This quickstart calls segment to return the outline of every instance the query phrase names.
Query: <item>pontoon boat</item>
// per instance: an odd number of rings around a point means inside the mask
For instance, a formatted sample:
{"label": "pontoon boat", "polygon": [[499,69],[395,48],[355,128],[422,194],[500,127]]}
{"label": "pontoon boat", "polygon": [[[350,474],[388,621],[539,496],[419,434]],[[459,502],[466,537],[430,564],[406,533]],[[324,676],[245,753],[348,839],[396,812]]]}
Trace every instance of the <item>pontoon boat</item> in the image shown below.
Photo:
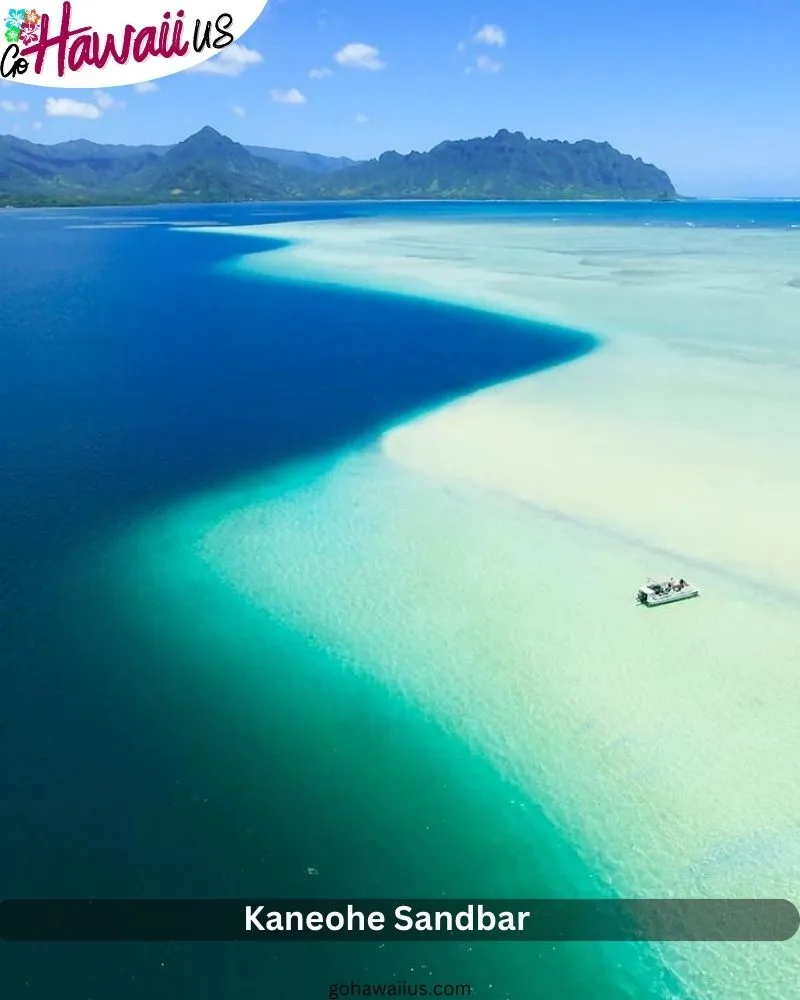
{"label": "pontoon boat", "polygon": [[688,599],[699,595],[698,589],[689,584],[686,580],[670,577],[659,581],[650,579],[637,593],[637,603],[649,606],[653,606]]}

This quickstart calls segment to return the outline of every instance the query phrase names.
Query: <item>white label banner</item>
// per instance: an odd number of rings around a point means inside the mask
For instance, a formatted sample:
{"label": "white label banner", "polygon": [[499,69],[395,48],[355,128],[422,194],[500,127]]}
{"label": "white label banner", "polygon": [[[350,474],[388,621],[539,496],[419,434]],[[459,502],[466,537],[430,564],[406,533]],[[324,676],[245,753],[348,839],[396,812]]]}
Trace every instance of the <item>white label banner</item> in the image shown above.
{"label": "white label banner", "polygon": [[76,89],[108,88],[148,82],[199,66],[234,45],[266,8],[267,0],[190,0],[172,5],[166,0],[127,0],[119,5],[111,0],[76,0],[60,3],[44,0],[43,8],[5,8],[0,33],[0,73],[5,81],[53,88]]}

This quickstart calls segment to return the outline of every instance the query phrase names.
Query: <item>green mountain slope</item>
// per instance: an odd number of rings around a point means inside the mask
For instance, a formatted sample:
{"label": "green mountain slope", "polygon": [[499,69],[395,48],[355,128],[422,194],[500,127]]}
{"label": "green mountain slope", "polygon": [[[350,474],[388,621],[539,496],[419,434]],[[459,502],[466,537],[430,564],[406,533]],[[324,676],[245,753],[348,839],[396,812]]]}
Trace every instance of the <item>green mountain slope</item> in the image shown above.
{"label": "green mountain slope", "polygon": [[138,199],[150,201],[262,201],[303,197],[305,177],[251,152],[208,126],[168,150],[144,167],[129,174],[113,186],[120,197],[132,195]]}
{"label": "green mountain slope", "polygon": [[146,147],[124,147],[102,146],[82,140],[46,146],[7,135],[0,137],[0,203],[27,204],[66,203],[105,189],[159,158]]}
{"label": "green mountain slope", "polygon": [[57,205],[153,203],[159,201],[223,201],[291,199],[305,196],[307,175],[328,173],[356,163],[349,159],[262,147],[243,147],[208,127],[174,146],[138,146],[99,144],[82,139],[44,146],[9,135],[0,136],[0,205]]}
{"label": "green mountain slope", "polygon": [[601,198],[657,199],[677,197],[667,173],[619,152],[608,144],[585,140],[574,143],[526,138],[523,134],[501,130],[493,137],[443,142],[426,153],[413,152],[405,156],[390,151],[377,159],[340,171],[320,184],[319,188],[325,197],[378,198],[528,199]]}
{"label": "green mountain slope", "polygon": [[386,153],[374,160],[360,163],[262,147],[244,147],[207,126],[173,147],[99,145],[82,139],[48,146],[0,135],[0,206],[120,204],[149,204],[165,202],[226,202],[315,199],[550,199],[581,198],[668,199],[677,197],[669,177],[660,169],[617,151],[607,143],[545,141],[502,130],[493,137],[444,142],[425,153]]}
{"label": "green mountain slope", "polygon": [[265,158],[282,166],[295,168],[317,174],[328,174],[356,165],[358,161],[345,157],[332,157],[318,154],[299,151],[257,146],[247,146],[246,149],[255,156]]}

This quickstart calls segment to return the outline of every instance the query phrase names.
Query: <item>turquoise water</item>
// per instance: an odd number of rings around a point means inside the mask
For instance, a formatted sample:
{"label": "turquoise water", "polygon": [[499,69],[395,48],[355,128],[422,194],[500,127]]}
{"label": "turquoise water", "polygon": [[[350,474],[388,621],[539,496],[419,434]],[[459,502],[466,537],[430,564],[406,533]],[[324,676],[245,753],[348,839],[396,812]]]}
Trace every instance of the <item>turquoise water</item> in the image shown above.
{"label": "turquoise water", "polygon": [[[282,495],[317,481],[331,460],[400,418],[472,389],[575,357],[595,346],[589,339],[458,309],[328,288],[235,281],[216,265],[253,247],[249,242],[172,232],[174,222],[235,224],[337,215],[342,207],[247,207],[6,214],[0,221],[0,243],[14,247],[0,280],[7,300],[0,363],[4,418],[0,431],[2,574],[0,749],[9,765],[3,778],[2,895],[508,896],[607,893],[531,801],[452,735],[317,638],[299,634],[228,587],[199,556],[197,545],[208,523],[171,522],[157,548],[140,545],[140,531],[177,503],[215,490],[220,506],[203,517],[226,514],[226,486],[252,475]],[[77,998],[300,997],[324,996],[331,981],[469,982],[477,995],[575,1000],[664,997],[674,988],[643,948],[587,946],[399,946],[3,946],[0,974],[9,996]],[[558,216],[630,223],[741,225],[750,217],[769,227],[799,223],[797,206],[558,206]],[[553,206],[438,206],[430,210],[454,219],[496,214],[553,217]],[[419,207],[360,207],[346,212],[413,214]]]}

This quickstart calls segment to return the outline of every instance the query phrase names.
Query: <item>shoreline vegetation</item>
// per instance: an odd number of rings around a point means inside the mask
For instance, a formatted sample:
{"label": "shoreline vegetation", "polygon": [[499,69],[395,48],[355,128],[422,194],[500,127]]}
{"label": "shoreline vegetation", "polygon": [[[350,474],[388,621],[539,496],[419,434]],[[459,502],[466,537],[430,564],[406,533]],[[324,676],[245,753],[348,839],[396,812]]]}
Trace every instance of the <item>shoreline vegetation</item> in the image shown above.
{"label": "shoreline vegetation", "polygon": [[346,201],[682,201],[665,171],[615,149],[609,143],[583,140],[574,143],[530,138],[504,129],[489,137],[442,142],[427,152],[398,153],[392,150],[365,162],[262,147],[245,147],[207,126],[174,146],[103,145],[80,139],[46,146],[8,135],[0,136],[0,206],[7,208],[117,206],[199,203]]}

